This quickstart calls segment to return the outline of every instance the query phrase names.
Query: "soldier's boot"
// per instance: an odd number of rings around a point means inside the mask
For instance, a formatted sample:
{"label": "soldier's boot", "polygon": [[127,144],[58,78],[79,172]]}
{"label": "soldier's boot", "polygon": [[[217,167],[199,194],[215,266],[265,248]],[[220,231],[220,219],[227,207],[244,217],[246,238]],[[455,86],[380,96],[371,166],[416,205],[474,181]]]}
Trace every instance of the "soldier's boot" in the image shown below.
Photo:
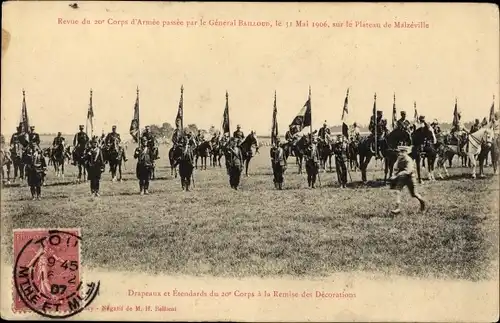
{"label": "soldier's boot", "polygon": [[37,200],[40,200],[41,198],[41,187],[39,186],[37,186],[36,189]]}
{"label": "soldier's boot", "polygon": [[143,195],[144,193],[143,184],[142,186],[142,181],[139,182],[140,191],[140,195]]}
{"label": "soldier's boot", "polygon": [[145,195],[149,195],[149,183],[147,180],[144,184],[144,193]]}
{"label": "soldier's boot", "polygon": [[36,192],[35,187],[31,186],[30,185],[30,190],[32,198],[32,200],[35,200],[36,198],[35,193],[36,195]]}

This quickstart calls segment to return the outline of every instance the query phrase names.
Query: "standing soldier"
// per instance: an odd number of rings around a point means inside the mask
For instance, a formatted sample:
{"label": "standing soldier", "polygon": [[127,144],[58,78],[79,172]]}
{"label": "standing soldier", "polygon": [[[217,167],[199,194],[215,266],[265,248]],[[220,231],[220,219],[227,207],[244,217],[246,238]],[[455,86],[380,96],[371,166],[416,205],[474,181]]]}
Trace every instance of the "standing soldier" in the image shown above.
{"label": "standing soldier", "polygon": [[89,139],[88,135],[84,132],[84,125],[79,125],[79,131],[74,137],[73,144],[74,148],[72,152],[72,155],[73,159],[72,164],[75,165],[77,164],[77,159],[83,157],[84,152],[86,148],[87,148],[89,143]]}
{"label": "standing soldier", "polygon": [[315,184],[317,176],[319,172],[319,163],[320,159],[319,152],[317,146],[317,138],[314,136],[311,141],[310,145],[306,148],[306,153],[304,156],[306,164],[305,164],[308,180],[308,186],[315,189]]}
{"label": "standing soldier", "polygon": [[43,183],[47,168],[46,162],[41,150],[36,144],[36,142],[30,142],[29,144],[28,153],[25,157],[27,165],[26,166],[27,179],[30,190],[32,196],[32,200],[40,200],[41,191],[41,187]]}
{"label": "standing soldier", "polygon": [[147,196],[149,193],[149,184],[151,173],[153,166],[153,160],[152,160],[150,147],[148,145],[148,141],[146,137],[141,137],[141,146],[136,148],[134,156],[137,160],[136,175],[139,180],[140,191],[140,195],[146,194]]}
{"label": "standing soldier", "polygon": [[91,141],[91,146],[87,153],[86,157],[88,177],[90,181],[91,196],[99,197],[100,181],[102,173],[104,170],[104,161],[101,148],[98,147],[97,139],[96,141],[95,139]]}
{"label": "standing soldier", "polygon": [[337,141],[334,145],[333,149],[335,156],[336,167],[339,183],[342,188],[345,188],[347,183],[347,169],[346,165],[347,157],[347,144],[342,135],[337,135]]}
{"label": "standing soldier", "polygon": [[273,146],[270,151],[270,154],[273,172],[274,177],[273,181],[276,189],[282,190],[282,186],[284,179],[283,175],[286,170],[287,166],[286,160],[284,157],[284,153],[283,149],[280,145],[280,139],[277,137]]}
{"label": "standing soldier", "polygon": [[230,139],[225,156],[226,164],[229,176],[229,181],[231,188],[237,190],[240,182],[241,174],[243,167],[243,157],[242,152],[236,141],[239,140],[234,137]]}
{"label": "standing soldier", "polygon": [[409,147],[403,146],[399,146],[398,151],[399,155],[395,164],[395,173],[391,179],[391,189],[397,189],[396,204],[396,208],[391,212],[394,214],[400,214],[401,190],[407,185],[411,195],[411,196],[417,198],[420,203],[420,210],[423,211],[425,210],[425,202],[421,196],[416,191],[415,179],[414,172],[414,163],[411,157],[407,156],[411,150]]}
{"label": "standing soldier", "polygon": [[[375,140],[377,141],[377,149],[372,152],[376,154],[379,159],[383,159],[381,145],[384,145],[383,141],[388,132],[387,123],[386,119],[383,118],[383,113],[380,109],[376,111],[377,117],[375,121],[372,115],[370,120],[369,129],[372,134],[373,142],[375,145]],[[377,135],[375,139],[375,131]]]}
{"label": "standing soldier", "polygon": [[39,147],[40,143],[40,139],[39,134],[35,132],[35,126],[31,126],[30,129],[30,131],[28,135],[28,139],[30,143],[33,142]]}

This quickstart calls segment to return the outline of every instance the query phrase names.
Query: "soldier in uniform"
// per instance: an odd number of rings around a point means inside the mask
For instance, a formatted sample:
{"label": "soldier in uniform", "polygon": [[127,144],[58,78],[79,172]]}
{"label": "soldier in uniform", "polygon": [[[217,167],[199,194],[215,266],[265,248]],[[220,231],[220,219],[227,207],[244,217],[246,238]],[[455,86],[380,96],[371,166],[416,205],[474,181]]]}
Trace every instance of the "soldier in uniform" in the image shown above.
{"label": "soldier in uniform", "polygon": [[30,154],[26,157],[25,155],[27,180],[33,200],[40,200],[41,191],[41,187],[43,183],[46,174],[47,168],[46,162],[41,150],[35,142],[30,142],[27,154]]}
{"label": "soldier in uniform", "polygon": [[102,130],[102,132],[101,136],[98,141],[98,144],[102,147],[104,145],[106,137],[104,130]]}
{"label": "soldier in uniform", "polygon": [[29,143],[28,138],[26,134],[22,132],[22,128],[23,127],[19,126],[15,129],[17,130],[11,137],[9,145],[12,147],[15,143],[19,142],[24,147],[26,147],[28,144]]}
{"label": "soldier in uniform", "polygon": [[[375,121],[373,115],[370,120],[369,129],[372,134],[373,144],[377,139],[377,150],[379,151],[374,151],[375,154],[378,154],[378,158],[383,159],[382,150],[381,148],[384,144],[385,137],[388,133],[387,122],[383,117],[383,112],[379,110],[375,112],[377,112],[377,117]],[[377,138],[375,138],[375,130],[376,128]]]}
{"label": "soldier in uniform", "polygon": [[[112,132],[108,133],[106,137],[105,138],[104,143],[106,147],[110,147],[110,146],[113,142],[116,139],[120,145],[121,141],[121,139],[120,134],[116,132],[116,125],[113,125],[112,128]],[[126,155],[126,149],[123,149],[124,162],[125,160],[125,163],[128,159]]]}
{"label": "soldier in uniform", "polygon": [[396,208],[391,212],[394,214],[400,214],[401,190],[407,185],[411,195],[411,196],[417,198],[420,203],[420,210],[423,211],[425,210],[425,202],[422,197],[418,194],[416,190],[414,170],[414,162],[412,158],[408,155],[412,149],[406,146],[401,146],[397,148],[399,154],[395,164],[393,177],[391,177],[391,183],[390,187],[397,190],[396,204]]}
{"label": "soldier in uniform", "polygon": [[317,138],[314,136],[306,150],[306,152],[304,156],[306,164],[305,164],[308,180],[308,186],[315,189],[315,184],[317,176],[319,172],[319,165],[320,157],[319,152],[317,146]]}
{"label": "soldier in uniform", "polygon": [[91,140],[91,146],[87,152],[85,158],[87,166],[88,177],[90,181],[91,196],[99,197],[100,181],[102,173],[104,170],[104,160],[101,149],[98,145],[97,140]]}
{"label": "soldier in uniform", "polygon": [[55,149],[60,146],[62,146],[64,151],[65,145],[65,138],[63,137],[61,132],[58,132],[57,136],[53,139],[53,144],[52,142],[53,149]]}
{"label": "soldier in uniform", "polygon": [[481,127],[480,121],[479,119],[475,119],[475,121],[473,125],[472,125],[470,129],[470,133],[473,133],[478,131]]}
{"label": "soldier in uniform", "polygon": [[30,131],[28,135],[28,139],[30,143],[33,142],[39,147],[40,143],[40,139],[39,134],[35,132],[35,126],[31,126],[30,129]]}
{"label": "soldier in uniform", "polygon": [[331,133],[330,129],[327,124],[326,119],[324,123],[323,122],[323,127],[319,129],[318,134],[319,139],[323,142],[326,142],[326,137],[327,135],[331,135]]}
{"label": "soldier in uniform", "polygon": [[405,111],[401,111],[400,113],[401,117],[397,122],[396,127],[403,131],[410,133],[410,127],[411,123],[406,119],[406,113]]}
{"label": "soldier in uniform", "polygon": [[359,142],[360,138],[360,130],[356,122],[354,122],[352,126],[351,131],[350,137],[352,141],[354,141]]}
{"label": "soldier in uniform", "polygon": [[78,152],[80,157],[82,157],[85,150],[88,146],[90,140],[88,136],[84,131],[84,125],[79,125],[79,131],[74,137],[73,144],[74,148],[72,152],[72,155],[73,159],[72,164],[75,165],[77,164]]}
{"label": "soldier in uniform", "polygon": [[270,150],[270,155],[274,178],[273,181],[276,189],[282,190],[282,187],[284,179],[283,175],[287,167],[287,163],[285,158],[283,149],[280,145],[280,139],[276,138],[275,142]]}
{"label": "soldier in uniform", "polygon": [[140,191],[140,195],[146,194],[147,196],[149,193],[149,184],[152,168],[153,170],[153,161],[151,157],[151,149],[148,145],[148,139],[145,137],[141,137],[141,146],[136,148],[134,156],[137,160],[136,175],[139,181]]}
{"label": "soldier in uniform", "polygon": [[178,145],[179,141],[182,136],[182,131],[180,129],[176,128],[177,129],[174,129],[171,140],[174,147]]}
{"label": "soldier in uniform", "polygon": [[337,173],[339,182],[341,187],[345,189],[347,182],[347,169],[346,165],[347,159],[347,152],[348,146],[342,135],[337,135],[337,142],[334,144],[333,151],[335,155],[335,160]]}
{"label": "soldier in uniform", "polygon": [[481,123],[481,127],[484,127],[488,125],[488,121],[486,117],[484,117]]}
{"label": "soldier in uniform", "polygon": [[146,138],[147,144],[148,147],[152,154],[153,158],[153,165],[155,164],[155,160],[160,158],[159,157],[157,153],[157,144],[155,136],[153,134],[150,129],[150,126],[145,126],[145,131],[141,134],[141,138]]}
{"label": "soldier in uniform", "polygon": [[231,188],[237,190],[240,182],[241,174],[243,167],[243,157],[241,149],[237,142],[237,138],[233,137],[229,141],[225,156],[227,169],[229,176],[229,181]]}
{"label": "soldier in uniform", "polygon": [[244,133],[241,131],[241,127],[238,123],[236,131],[234,131],[233,136],[233,138],[235,138],[240,142],[245,139]]}
{"label": "soldier in uniform", "polygon": [[298,136],[298,128],[294,125],[289,125],[289,129],[285,134],[285,139],[287,143],[288,151],[288,155],[293,156],[294,156],[293,151],[293,146],[294,146]]}

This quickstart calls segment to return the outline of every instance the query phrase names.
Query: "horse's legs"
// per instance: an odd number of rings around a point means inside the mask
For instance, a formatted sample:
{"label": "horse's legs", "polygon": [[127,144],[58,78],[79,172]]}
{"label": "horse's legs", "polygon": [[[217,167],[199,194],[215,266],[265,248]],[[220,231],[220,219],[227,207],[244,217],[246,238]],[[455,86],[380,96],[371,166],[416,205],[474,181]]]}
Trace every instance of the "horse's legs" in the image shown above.
{"label": "horse's legs", "polygon": [[64,177],[64,165],[65,163],[64,158],[61,166],[62,176],[63,179]]}
{"label": "horse's legs", "polygon": [[332,156],[330,153],[328,156],[329,164],[329,169],[331,173],[332,171]]}
{"label": "horse's legs", "polygon": [[118,163],[119,179],[120,183],[122,180],[122,164],[121,159],[119,163]]}
{"label": "horse's legs", "polygon": [[469,153],[467,154],[468,158],[468,162],[471,164],[472,168],[472,178],[476,179],[476,160],[473,154],[471,153]]}

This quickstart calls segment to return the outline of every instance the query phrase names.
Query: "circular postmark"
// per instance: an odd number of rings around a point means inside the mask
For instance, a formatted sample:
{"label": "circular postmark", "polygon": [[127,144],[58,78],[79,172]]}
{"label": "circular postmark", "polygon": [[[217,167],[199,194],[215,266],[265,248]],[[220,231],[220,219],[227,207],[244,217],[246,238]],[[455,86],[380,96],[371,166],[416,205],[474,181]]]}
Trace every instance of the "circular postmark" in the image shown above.
{"label": "circular postmark", "polygon": [[77,229],[61,230],[37,230],[25,229],[14,231],[14,255],[16,259],[14,266],[14,310],[30,310],[47,318],[66,318],[78,314],[91,304],[99,292],[100,282],[83,284],[80,275],[80,245],[82,240]]}

